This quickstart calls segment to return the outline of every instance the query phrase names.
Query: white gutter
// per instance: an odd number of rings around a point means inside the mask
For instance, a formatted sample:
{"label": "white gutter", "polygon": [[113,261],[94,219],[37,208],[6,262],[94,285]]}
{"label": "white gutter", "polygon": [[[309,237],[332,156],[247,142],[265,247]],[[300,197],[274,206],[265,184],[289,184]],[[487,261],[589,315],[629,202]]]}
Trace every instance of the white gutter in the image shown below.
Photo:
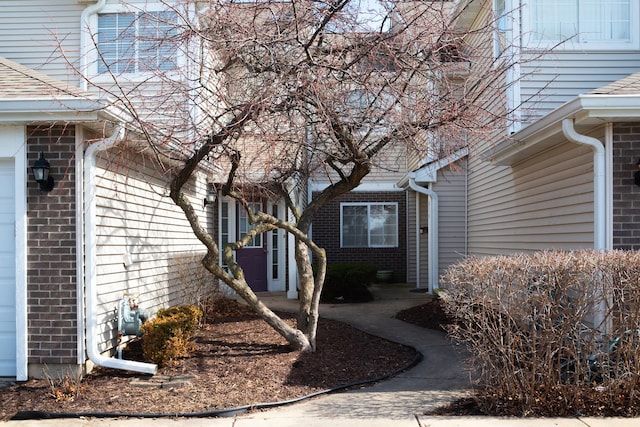
{"label": "white gutter", "polygon": [[86,311],[85,323],[87,346],[87,353],[91,361],[99,366],[151,374],[156,374],[158,365],[147,363],[118,359],[104,356],[99,352],[97,339],[99,335],[97,315],[98,298],[97,293],[97,270],[96,209],[96,157],[98,152],[106,150],[115,145],[124,136],[124,128],[121,124],[110,137],[88,147],[84,155],[84,214],[85,222],[84,226],[85,242],[85,277]]}
{"label": "white gutter", "polygon": [[607,249],[607,239],[606,232],[607,228],[606,201],[606,160],[605,149],[602,143],[596,138],[580,134],[575,130],[573,119],[564,119],[562,122],[562,130],[565,137],[570,141],[579,144],[590,146],[594,153],[594,249],[599,251]]}
{"label": "white gutter", "polygon": [[[415,180],[415,172],[409,173],[409,186],[412,190],[430,197],[430,201],[429,205],[430,209],[428,220],[428,252],[428,289],[431,294],[438,288],[438,267],[439,263],[438,248],[438,195],[430,188],[426,188],[418,185]],[[419,258],[417,261],[417,283],[419,283]]]}
{"label": "white gutter", "polygon": [[91,5],[84,9],[81,15],[80,26],[81,33],[80,72],[83,77],[80,83],[81,88],[85,91],[88,90],[88,74],[90,55],[91,50],[89,46],[94,46],[94,41],[91,33],[90,16],[99,12],[106,5],[106,0],[98,0],[96,4]]}

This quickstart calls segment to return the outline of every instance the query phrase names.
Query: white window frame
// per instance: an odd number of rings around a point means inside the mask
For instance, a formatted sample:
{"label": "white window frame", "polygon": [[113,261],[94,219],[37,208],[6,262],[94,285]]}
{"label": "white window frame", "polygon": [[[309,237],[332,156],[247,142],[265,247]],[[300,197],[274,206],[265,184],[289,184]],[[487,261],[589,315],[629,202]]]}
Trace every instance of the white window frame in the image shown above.
{"label": "white window frame", "polygon": [[[344,202],[340,204],[340,248],[395,248],[399,246],[399,236],[398,223],[399,215],[397,202]],[[393,206],[395,210],[395,221],[394,225],[395,229],[395,243],[386,245],[371,244],[371,228],[369,227],[369,223],[371,216],[371,208],[375,206]],[[353,207],[356,206],[367,206],[367,217],[368,221],[367,228],[367,246],[345,246],[344,239],[344,207]]]}
{"label": "white window frame", "polygon": [[[578,28],[578,34],[566,41],[560,40],[539,40],[535,37],[532,12],[533,4],[536,0],[529,0],[522,9],[522,25],[524,46],[528,49],[558,49],[570,51],[573,50],[583,51],[618,50],[632,50],[640,48],[639,38],[640,18],[640,3],[636,0],[630,0],[630,35],[630,39],[626,41],[617,40],[596,42],[587,40],[581,40],[579,33],[581,28]],[[605,4],[609,3],[608,0],[599,0]],[[581,0],[574,0],[577,6]]]}
{"label": "white window frame", "polygon": [[[89,44],[83,48],[86,53],[87,61],[86,69],[82,70],[86,76],[97,83],[108,83],[114,81],[109,72],[98,72],[98,64],[100,61],[96,45],[99,41],[99,30],[98,23],[99,15],[110,14],[158,12],[170,11],[165,3],[157,2],[150,2],[141,4],[107,4],[97,13],[90,16],[88,24],[88,28],[82,28],[90,33],[87,39]],[[150,81],[154,81],[154,72],[143,72],[117,73],[113,73],[124,82],[129,81],[133,82]],[[175,61],[176,65],[175,69],[166,71],[158,71],[167,74],[174,73],[186,64],[186,57],[178,45]],[[189,13],[194,12],[190,9]]]}

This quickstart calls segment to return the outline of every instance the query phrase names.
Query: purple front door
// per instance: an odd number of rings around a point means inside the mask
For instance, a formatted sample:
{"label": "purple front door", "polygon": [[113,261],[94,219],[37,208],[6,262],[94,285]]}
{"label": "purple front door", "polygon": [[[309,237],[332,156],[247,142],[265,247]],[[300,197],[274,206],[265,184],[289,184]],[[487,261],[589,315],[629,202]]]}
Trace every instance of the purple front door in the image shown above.
{"label": "purple front door", "polygon": [[[265,235],[263,234],[253,239],[251,243],[237,252],[236,257],[238,263],[244,270],[246,281],[254,292],[264,292],[268,290],[267,277],[267,249]],[[237,226],[238,237],[246,234],[251,227],[248,220],[248,216],[242,206],[238,205]],[[262,203],[249,203],[251,210],[262,210]]]}

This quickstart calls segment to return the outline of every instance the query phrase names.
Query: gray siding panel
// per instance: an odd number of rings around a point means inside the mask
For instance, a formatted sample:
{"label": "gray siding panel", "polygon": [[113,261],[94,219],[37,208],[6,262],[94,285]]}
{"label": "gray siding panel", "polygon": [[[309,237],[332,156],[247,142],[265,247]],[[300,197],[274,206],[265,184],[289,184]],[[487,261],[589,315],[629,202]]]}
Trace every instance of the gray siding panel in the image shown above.
{"label": "gray siding panel", "polygon": [[547,152],[512,167],[496,167],[486,162],[480,163],[478,169],[472,171],[473,177],[470,181],[469,198],[469,250],[476,255],[492,255],[516,252],[527,252],[550,248],[572,249],[592,247],[593,243],[593,154],[589,148],[569,143],[564,143]]}
{"label": "gray siding panel", "polygon": [[438,193],[439,207],[439,237],[438,241],[439,249],[439,275],[441,275],[447,267],[466,255],[466,221],[467,217],[466,204],[466,162],[455,169],[448,168],[439,171],[438,182],[434,184],[434,190]]}
{"label": "gray siding panel", "polygon": [[77,64],[80,47],[80,16],[86,5],[80,4],[76,1],[54,0],[23,0],[11,1],[3,0],[0,5],[2,9],[0,16],[0,56],[45,73],[66,82],[77,84],[79,81],[70,70],[67,62],[60,52],[59,45],[63,48],[68,59],[72,64]]}
{"label": "gray siding panel", "polygon": [[[201,268],[193,254],[204,252],[204,247],[195,237],[183,213],[169,198],[165,180],[155,173],[152,163],[135,156],[126,157],[118,153],[110,162],[100,158],[97,185],[97,279],[99,306],[99,321],[102,331],[102,350],[107,350],[115,343],[114,310],[125,293],[139,296],[141,308],[152,311],[182,302],[181,278],[187,277],[192,269]],[[201,205],[206,189],[204,179],[192,184],[193,204],[197,207]]]}
{"label": "gray siding panel", "polygon": [[563,104],[580,94],[585,93],[627,76],[640,70],[640,51],[584,52],[554,51],[533,60],[532,56],[523,55],[525,63],[522,67],[521,91],[524,117],[540,117],[559,107]]}

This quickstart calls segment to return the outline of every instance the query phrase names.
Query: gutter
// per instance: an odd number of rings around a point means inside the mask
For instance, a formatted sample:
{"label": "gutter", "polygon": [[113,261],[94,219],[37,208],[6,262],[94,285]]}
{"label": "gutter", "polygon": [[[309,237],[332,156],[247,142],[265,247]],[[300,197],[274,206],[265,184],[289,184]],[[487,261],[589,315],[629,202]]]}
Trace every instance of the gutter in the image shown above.
{"label": "gutter", "polygon": [[565,137],[570,141],[578,144],[590,146],[593,150],[594,174],[594,249],[598,251],[602,251],[607,249],[606,238],[607,223],[606,206],[606,160],[605,149],[602,143],[596,138],[580,134],[575,130],[574,123],[574,119],[564,119],[562,122],[562,130]]}
{"label": "gutter", "polygon": [[[431,182],[428,188],[420,186],[415,182],[416,172],[409,173],[409,187],[416,192],[426,195],[430,198],[431,203],[429,203],[430,210],[428,220],[428,287],[429,293],[433,293],[438,287],[438,267],[439,263],[438,246],[438,194],[431,189]],[[420,253],[419,248],[419,240],[418,238],[416,251],[418,272],[416,279],[418,288],[420,287],[419,262]]]}
{"label": "gutter", "polygon": [[84,214],[85,222],[84,226],[85,244],[85,278],[86,308],[85,324],[87,347],[87,354],[93,363],[103,367],[153,374],[157,373],[157,365],[153,364],[107,357],[101,354],[98,348],[98,339],[99,333],[97,315],[98,298],[97,291],[97,258],[96,219],[96,160],[97,154],[112,147],[124,137],[124,127],[121,123],[111,136],[89,146],[84,155]]}
{"label": "gutter", "polygon": [[547,147],[545,143],[558,134],[562,133],[561,124],[564,119],[574,118],[574,125],[599,125],[606,121],[626,120],[636,118],[640,115],[640,95],[635,94],[625,95],[583,94],[571,100],[539,119],[501,141],[494,147],[490,148],[481,155],[486,159],[502,165],[511,165],[535,152],[540,151]]}

